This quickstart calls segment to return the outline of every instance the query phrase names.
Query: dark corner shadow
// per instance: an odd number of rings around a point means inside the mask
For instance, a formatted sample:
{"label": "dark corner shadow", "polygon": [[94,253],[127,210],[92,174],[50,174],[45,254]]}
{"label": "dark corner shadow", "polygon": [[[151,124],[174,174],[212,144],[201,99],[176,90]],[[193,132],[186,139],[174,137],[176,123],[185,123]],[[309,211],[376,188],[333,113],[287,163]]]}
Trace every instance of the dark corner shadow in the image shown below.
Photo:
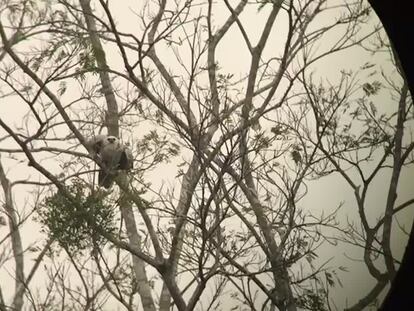
{"label": "dark corner shadow", "polygon": [[[413,32],[414,26],[414,17],[413,12],[410,8],[411,0],[368,0],[381,21],[399,57],[411,94],[414,95],[414,36]],[[410,237],[399,269],[388,293],[382,305],[379,310],[383,311],[390,310],[414,310],[414,289],[413,285],[414,277],[414,225],[411,229]]]}

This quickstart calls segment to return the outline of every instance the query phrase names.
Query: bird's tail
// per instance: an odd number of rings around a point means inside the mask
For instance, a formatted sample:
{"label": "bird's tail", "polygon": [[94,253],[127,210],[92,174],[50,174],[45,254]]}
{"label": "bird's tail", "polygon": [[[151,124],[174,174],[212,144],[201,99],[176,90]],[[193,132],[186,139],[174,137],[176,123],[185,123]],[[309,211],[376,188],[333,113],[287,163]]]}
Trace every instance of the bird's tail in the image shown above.
{"label": "bird's tail", "polygon": [[99,186],[103,186],[104,188],[108,189],[112,186],[113,180],[113,174],[110,173],[103,170],[101,170],[99,171],[98,180]]}

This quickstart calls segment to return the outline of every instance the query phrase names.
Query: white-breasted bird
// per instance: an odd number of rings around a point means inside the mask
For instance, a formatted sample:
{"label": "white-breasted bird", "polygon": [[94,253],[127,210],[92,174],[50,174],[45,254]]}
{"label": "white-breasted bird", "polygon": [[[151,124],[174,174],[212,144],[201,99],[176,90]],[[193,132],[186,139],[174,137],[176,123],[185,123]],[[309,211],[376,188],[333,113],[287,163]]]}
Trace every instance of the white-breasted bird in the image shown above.
{"label": "white-breasted bird", "polygon": [[117,137],[113,136],[102,135],[98,135],[88,141],[88,146],[90,149],[90,151],[95,153],[99,156],[101,160],[105,167],[100,169],[98,177],[98,181],[99,185],[109,189],[111,186],[117,170],[128,170],[133,168],[133,157],[131,152],[129,148],[122,144]]}

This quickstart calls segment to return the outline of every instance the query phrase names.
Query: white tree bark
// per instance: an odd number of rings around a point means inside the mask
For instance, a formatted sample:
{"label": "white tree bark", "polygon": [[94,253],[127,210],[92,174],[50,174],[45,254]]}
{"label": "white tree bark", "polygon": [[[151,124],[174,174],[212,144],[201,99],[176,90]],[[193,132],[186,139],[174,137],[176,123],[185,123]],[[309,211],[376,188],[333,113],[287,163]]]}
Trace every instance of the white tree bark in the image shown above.
{"label": "white tree bark", "polygon": [[13,200],[10,181],[7,178],[0,159],[0,180],[3,190],[5,198],[5,202],[4,207],[8,220],[9,227],[12,245],[13,255],[15,262],[15,289],[12,307],[13,310],[18,311],[22,310],[23,304],[23,296],[25,288],[24,267],[24,259],[22,243],[20,232],[18,219]]}
{"label": "white tree bark", "polygon": [[[97,32],[96,25],[90,5],[90,0],[80,0],[80,2],[85,19],[93,50],[96,59],[97,65],[100,70],[100,78],[107,105],[107,112],[106,125],[108,130],[108,134],[119,137],[119,125],[118,106],[110,79],[109,74],[106,70],[108,67],[104,51]],[[145,311],[154,311],[156,310],[145,268],[145,264],[141,259],[136,256],[132,255],[133,266],[137,283],[137,289],[141,299],[142,306]],[[125,222],[129,243],[136,248],[141,250],[141,238],[137,230],[134,214],[129,200],[123,198],[120,202],[122,216]]]}

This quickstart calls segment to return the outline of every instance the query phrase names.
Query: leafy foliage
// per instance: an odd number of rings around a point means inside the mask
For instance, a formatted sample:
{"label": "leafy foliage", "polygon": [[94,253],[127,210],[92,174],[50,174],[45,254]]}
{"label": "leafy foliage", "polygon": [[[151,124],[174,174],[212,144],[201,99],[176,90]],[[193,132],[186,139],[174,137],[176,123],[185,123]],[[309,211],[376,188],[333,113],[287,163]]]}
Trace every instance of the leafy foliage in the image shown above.
{"label": "leafy foliage", "polygon": [[297,298],[297,302],[299,306],[306,310],[321,311],[325,311],[327,310],[325,306],[325,295],[326,295],[323,290],[320,290],[320,292],[316,293],[312,291],[305,291],[305,293],[301,296]]}
{"label": "leafy foliage", "polygon": [[94,244],[99,245],[104,244],[104,240],[99,234],[100,231],[113,232],[115,228],[114,223],[114,211],[112,207],[104,203],[102,196],[98,193],[87,194],[83,185],[79,181],[75,181],[73,184],[67,187],[67,192],[73,195],[70,197],[59,191],[44,200],[38,212],[40,217],[41,224],[45,227],[49,237],[57,241],[62,247],[75,254],[93,246]]}

